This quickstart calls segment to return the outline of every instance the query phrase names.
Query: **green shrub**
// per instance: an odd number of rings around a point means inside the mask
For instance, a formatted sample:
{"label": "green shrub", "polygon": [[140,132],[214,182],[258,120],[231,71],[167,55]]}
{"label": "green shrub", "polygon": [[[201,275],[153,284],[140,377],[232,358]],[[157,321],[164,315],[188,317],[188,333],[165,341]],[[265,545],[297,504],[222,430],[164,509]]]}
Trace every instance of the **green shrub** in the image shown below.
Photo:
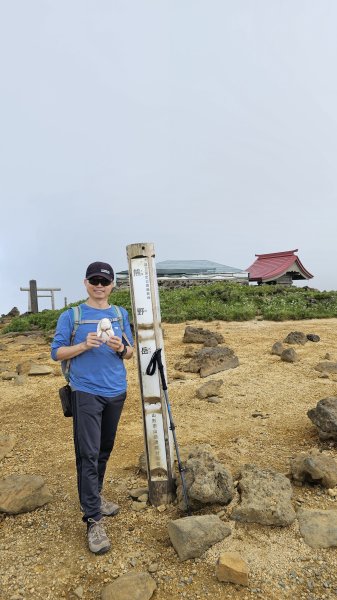
{"label": "green shrub", "polygon": [[[321,292],[304,288],[288,287],[277,285],[271,285],[251,286],[228,282],[220,282],[212,284],[196,286],[188,288],[165,289],[159,288],[162,321],[176,323],[188,320],[198,320],[207,322],[212,320],[241,321],[252,319],[260,314],[264,319],[277,321],[337,317],[337,291],[327,291]],[[25,315],[15,318],[1,331],[4,333],[12,331],[23,331],[31,329],[39,329],[50,332],[54,330],[59,316],[66,308],[57,311],[45,310],[37,314]],[[124,290],[114,290],[109,299],[110,303],[123,306],[127,309],[132,321],[130,291]]]}

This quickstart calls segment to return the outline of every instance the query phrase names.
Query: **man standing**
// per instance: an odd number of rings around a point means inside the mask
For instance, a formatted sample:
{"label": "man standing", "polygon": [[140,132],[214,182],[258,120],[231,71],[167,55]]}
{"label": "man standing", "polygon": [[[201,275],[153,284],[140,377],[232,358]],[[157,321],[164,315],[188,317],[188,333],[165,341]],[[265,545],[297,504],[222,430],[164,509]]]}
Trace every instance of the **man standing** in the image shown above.
{"label": "man standing", "polygon": [[[102,517],[115,515],[119,510],[118,505],[108,501],[101,495],[106,466],[113,447],[119,420],[126,396],[126,372],[123,360],[132,358],[133,352],[133,341],[127,312],[124,308],[111,306],[108,300],[114,284],[114,272],[109,264],[102,262],[94,262],[88,266],[84,282],[88,295],[87,301],[80,305],[80,315],[79,324],[72,339],[74,327],[74,313],[71,308],[60,315],[51,348],[51,357],[57,361],[70,361],[69,382],[72,392],[73,429],[76,461],[78,491],[81,508],[84,514],[83,521],[87,523],[87,530],[89,549],[96,554],[101,554],[109,550],[110,543],[104,528]],[[102,318],[111,320],[112,334],[105,343],[97,333],[97,325]]]}

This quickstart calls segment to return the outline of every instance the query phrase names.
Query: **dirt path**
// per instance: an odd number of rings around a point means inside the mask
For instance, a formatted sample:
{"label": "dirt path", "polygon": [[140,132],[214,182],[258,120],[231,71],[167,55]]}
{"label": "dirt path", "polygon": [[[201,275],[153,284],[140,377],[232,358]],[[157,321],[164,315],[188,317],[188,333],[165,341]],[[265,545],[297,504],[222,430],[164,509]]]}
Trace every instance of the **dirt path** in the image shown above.
{"label": "dirt path", "polygon": [[[285,598],[314,600],[335,598],[337,594],[337,549],[314,550],[304,544],[299,532],[297,521],[289,528],[266,527],[229,522],[233,535],[212,548],[200,559],[180,563],[170,543],[167,531],[167,521],[182,516],[172,504],[163,513],[150,506],[142,512],[133,512],[127,490],[146,484],[146,480],[138,471],[138,461],[144,447],[136,362],[128,363],[129,393],[106,478],[105,495],[118,502],[122,508],[120,514],[106,523],[112,542],[112,551],[100,557],[90,554],[86,547],[85,528],[81,521],[77,497],[71,427],[72,421],[62,416],[57,390],[64,383],[57,365],[47,358],[38,362],[53,365],[55,376],[32,377],[22,386],[16,386],[13,381],[0,381],[1,433],[15,434],[17,442],[11,454],[0,463],[0,476],[29,473],[42,475],[53,493],[53,502],[33,512],[15,516],[1,516],[0,599],[70,599],[99,600],[101,588],[120,574],[131,570],[142,571],[155,562],[158,569],[152,574],[158,585],[153,600],[187,600],[264,598],[269,600]],[[337,361],[337,319],[273,323],[263,321],[237,322],[189,323],[222,332],[226,344],[234,349],[240,360],[240,367],[212,377],[224,380],[222,403],[213,404],[197,399],[194,393],[202,381],[197,375],[187,374],[185,380],[174,379],[174,366],[182,357],[186,347],[182,340],[185,324],[165,325],[165,347],[170,382],[169,393],[180,448],[197,443],[207,443],[234,475],[244,463],[250,462],[262,467],[272,467],[286,474],[290,457],[299,451],[320,447],[337,459],[336,448],[321,444],[306,412],[324,397],[336,395],[337,375],[324,380],[313,367],[328,352]],[[215,576],[215,561],[222,550],[238,550],[251,566],[250,588],[218,583]],[[319,334],[322,341],[296,348],[301,360],[294,364],[284,363],[270,353],[271,345],[293,330]],[[4,338],[5,349],[0,351],[0,361],[5,359],[13,370],[22,359],[36,358],[43,352],[48,352],[48,345],[24,346],[10,338]],[[336,509],[336,501],[320,488],[294,488],[294,508],[299,506]],[[270,416],[264,419],[251,417],[257,409]],[[207,512],[217,512],[221,507],[215,506]]]}

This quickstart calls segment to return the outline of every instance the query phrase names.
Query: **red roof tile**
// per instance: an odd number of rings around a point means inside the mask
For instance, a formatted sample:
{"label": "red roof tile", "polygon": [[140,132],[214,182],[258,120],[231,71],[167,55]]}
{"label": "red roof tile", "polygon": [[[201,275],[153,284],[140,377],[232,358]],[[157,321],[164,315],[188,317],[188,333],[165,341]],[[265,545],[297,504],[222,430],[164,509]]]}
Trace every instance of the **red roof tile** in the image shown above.
{"label": "red roof tile", "polygon": [[293,250],[266,254],[256,254],[257,259],[255,261],[251,266],[246,269],[249,273],[249,281],[270,281],[278,278],[287,272],[294,270],[293,267],[296,266],[299,271],[303,279],[309,279],[313,277],[313,275],[305,269],[300,260],[294,253],[298,251],[298,249]]}

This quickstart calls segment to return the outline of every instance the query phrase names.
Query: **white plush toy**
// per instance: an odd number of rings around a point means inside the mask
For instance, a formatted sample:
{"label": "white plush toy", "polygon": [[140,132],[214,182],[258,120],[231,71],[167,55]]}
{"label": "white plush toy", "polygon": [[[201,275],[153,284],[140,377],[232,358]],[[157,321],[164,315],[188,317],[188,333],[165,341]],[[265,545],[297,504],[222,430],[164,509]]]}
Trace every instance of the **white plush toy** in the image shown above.
{"label": "white plush toy", "polygon": [[105,343],[107,342],[109,338],[115,335],[111,322],[108,318],[104,318],[99,321],[99,322],[97,326],[97,336]]}

